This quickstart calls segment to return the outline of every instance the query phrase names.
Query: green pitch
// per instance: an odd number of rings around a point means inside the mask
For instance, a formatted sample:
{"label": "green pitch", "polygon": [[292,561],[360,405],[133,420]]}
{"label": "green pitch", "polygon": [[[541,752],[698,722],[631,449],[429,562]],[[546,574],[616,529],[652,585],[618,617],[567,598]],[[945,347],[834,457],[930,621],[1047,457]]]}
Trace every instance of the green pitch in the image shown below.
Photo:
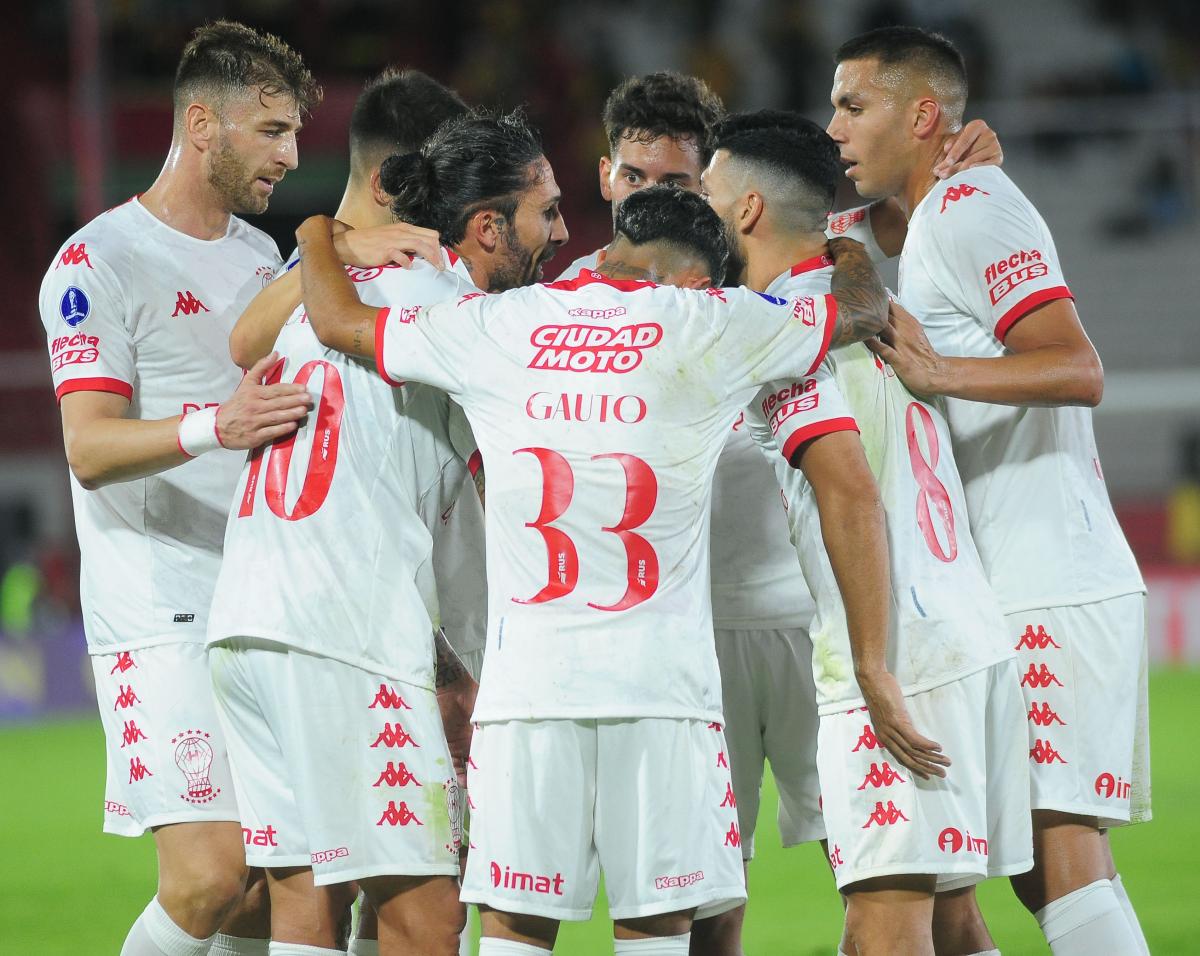
{"label": "green pitch", "polygon": [[[99,721],[90,717],[0,730],[0,850],[0,952],[17,956],[116,956],[125,932],[154,892],[154,859],[151,839],[129,840],[99,833],[104,765]],[[1200,952],[1200,816],[1195,798],[1197,703],[1200,699],[1200,671],[1160,671],[1151,680],[1155,821],[1112,836],[1116,857],[1155,956]],[[774,820],[775,796],[772,788],[764,797],[758,833],[758,855],[750,870],[750,902],[745,947],[749,956],[833,956],[841,922],[841,910],[818,846],[781,851]],[[1006,956],[1048,952],[1032,920],[1016,903],[1005,882],[993,881],[980,890],[982,905],[998,944]],[[580,956],[611,953],[611,932],[601,901],[591,924],[564,924],[555,952]]]}

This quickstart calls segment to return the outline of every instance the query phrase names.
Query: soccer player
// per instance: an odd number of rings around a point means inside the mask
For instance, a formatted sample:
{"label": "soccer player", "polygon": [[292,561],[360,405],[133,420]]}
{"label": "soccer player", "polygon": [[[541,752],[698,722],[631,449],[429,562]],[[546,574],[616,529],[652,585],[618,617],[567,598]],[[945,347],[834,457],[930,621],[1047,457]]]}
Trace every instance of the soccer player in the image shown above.
{"label": "soccer player", "polygon": [[[934,890],[956,889],[985,877],[1031,866],[1026,762],[1021,731],[1024,715],[1013,650],[1006,646],[1003,622],[965,524],[965,504],[940,410],[911,396],[883,363],[857,344],[834,350],[814,375],[770,384],[745,413],[749,431],[772,459],[785,495],[795,548],[816,600],[811,667],[821,712],[818,757],[830,859],[838,884],[848,898],[847,927],[858,953],[903,953],[964,952],[955,940],[934,940]],[[828,293],[832,264],[825,251],[825,214],[841,175],[837,146],[818,126],[794,114],[767,111],[731,117],[714,132],[715,157],[703,176],[706,194],[726,226],[735,278],[776,297]],[[871,561],[890,562],[890,589],[873,587],[866,572],[849,579],[837,573],[845,549],[866,569]],[[887,522],[887,544],[872,549],[873,535],[882,533],[878,493]],[[955,760],[947,775],[944,751],[924,734],[942,741]],[[974,949],[993,947],[984,930]]]}
{"label": "soccer player", "polygon": [[[742,853],[747,866],[753,855],[765,760],[769,759],[779,794],[778,822],[784,846],[796,845],[824,837],[816,769],[817,712],[811,678],[811,647],[806,632],[814,607],[779,515],[779,489],[774,475],[750,439],[740,410],[735,416],[715,474],[710,548],[713,626],[723,688],[724,728],[737,803]],[[719,97],[698,77],[662,72],[628,78],[610,93],[602,114],[610,153],[599,161],[600,189],[615,218],[621,202],[646,186],[666,184],[699,193],[702,172],[712,156],[712,131],[726,111]],[[846,235],[864,243],[874,260],[899,253],[905,221],[891,202],[830,215],[828,235]],[[696,956],[740,954],[744,905],[694,925],[691,947]],[[947,163],[999,162],[999,142],[980,120],[947,148]],[[595,268],[606,251],[602,249],[576,260],[561,276],[571,279],[583,268]]]}
{"label": "soccer player", "polygon": [[[293,432],[311,404],[301,385],[260,383],[271,363],[264,359],[245,376],[229,361],[226,343],[233,321],[281,265],[272,240],[237,216],[264,212],[279,181],[297,165],[297,131],[321,92],[297,54],[277,39],[222,20],[197,30],[183,52],[174,84],[174,129],[165,167],[147,191],[90,222],[68,240],[43,280],[39,301],[60,408],[82,561],[81,602],[108,754],[104,829],[131,837],[152,829],[158,857],[158,891],[125,940],[123,956],[192,956],[264,951],[265,943],[234,939],[254,929],[251,923],[224,924],[241,899],[247,870],[222,730],[214,713],[203,642],[228,508],[245,450]],[[222,924],[232,931],[212,940]]]}
{"label": "soccer player", "polygon": [[1007,620],[1011,645],[1018,653],[1027,708],[1036,867],[1012,880],[1017,896],[1036,918],[1055,954],[1146,952],[1141,930],[1113,863],[1104,828],[1149,819],[1144,585],[1111,508],[1097,456],[1089,408],[1100,402],[1103,368],[1077,316],[1048,227],[1027,198],[997,169],[977,169],[938,183],[928,171],[942,144],[960,125],[968,91],[961,55],[946,39],[917,29],[895,27],[863,34],[840,47],[832,92],[834,114],[829,127],[858,191],[865,197],[895,196],[910,222],[900,266],[900,299],[921,321],[896,306],[889,331],[875,350],[916,394],[943,396],[979,553]]}
{"label": "soccer player", "polygon": [[[450,444],[449,399],[435,388],[383,380],[363,362],[321,347],[299,302],[274,346],[288,364],[282,377],[304,381],[313,390],[316,412],[300,432],[253,455],[243,471],[240,499],[230,517],[208,640],[216,699],[227,726],[245,828],[272,836],[247,851],[252,861],[268,869],[273,903],[273,937],[280,953],[337,952],[335,928],[357,881],[378,915],[381,953],[455,953],[463,921],[457,882],[462,801],[438,706],[448,693],[473,703],[469,679],[444,643],[435,649],[431,616],[430,531],[461,487],[465,466]],[[457,251],[439,249],[432,231],[432,247],[405,246],[434,262],[446,257],[447,275],[422,262],[409,271],[385,267],[348,270],[361,299],[377,308],[387,301],[434,302],[535,277],[521,250],[534,248],[542,261],[566,238],[553,177],[544,168],[540,145],[519,117],[468,116],[442,127],[425,146],[446,199],[435,212],[403,174],[415,152],[434,129],[466,111],[458,97],[426,76],[410,72],[383,77],[364,91],[351,124],[351,179],[337,217],[365,237],[396,217],[436,225]],[[258,313],[239,322],[237,349],[248,362],[272,331]],[[286,566],[286,575],[265,588],[255,569]],[[377,951],[360,938],[354,952]],[[422,107],[410,115],[403,107],[414,100]],[[346,785],[330,789],[330,776]]]}
{"label": "soccer player", "polygon": [[600,268],[557,283],[412,311],[399,302],[378,315],[356,302],[331,248],[328,220],[311,219],[299,230],[309,319],[326,345],[376,360],[387,377],[423,378],[460,400],[475,431],[488,475],[488,647],[476,710],[471,787],[477,813],[462,899],[480,904],[485,928],[480,955],[549,953],[561,919],[587,919],[603,866],[619,953],[686,954],[692,915],[725,909],[745,900],[738,828],[721,722],[721,702],[708,599],[707,540],[712,471],[735,412],[776,369],[810,370],[832,343],[860,340],[879,325],[883,291],[860,245],[842,239],[832,296],[779,301],[742,289],[706,289],[724,271],[726,248],[718,219],[698,196],[656,186],[621,204],[615,240]]}

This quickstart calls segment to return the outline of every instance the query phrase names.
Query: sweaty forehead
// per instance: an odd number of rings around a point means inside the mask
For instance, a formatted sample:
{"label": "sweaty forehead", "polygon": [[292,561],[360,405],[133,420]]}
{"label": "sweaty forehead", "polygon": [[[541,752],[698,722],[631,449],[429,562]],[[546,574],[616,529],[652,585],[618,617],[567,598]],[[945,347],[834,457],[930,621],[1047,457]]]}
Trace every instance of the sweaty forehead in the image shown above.
{"label": "sweaty forehead", "polygon": [[837,66],[830,100],[836,108],[844,101],[853,98],[864,100],[893,99],[903,94],[909,84],[904,73],[899,67],[881,64],[876,57],[844,61]]}
{"label": "sweaty forehead", "polygon": [[694,136],[672,137],[664,135],[648,139],[638,130],[630,130],[618,141],[612,160],[617,164],[635,167],[646,173],[686,175],[698,178],[702,169],[700,146]]}
{"label": "sweaty forehead", "polygon": [[269,94],[257,87],[246,87],[242,91],[227,98],[221,112],[232,122],[251,124],[266,123],[281,123],[298,129],[302,124],[298,105],[293,97],[287,94]]}

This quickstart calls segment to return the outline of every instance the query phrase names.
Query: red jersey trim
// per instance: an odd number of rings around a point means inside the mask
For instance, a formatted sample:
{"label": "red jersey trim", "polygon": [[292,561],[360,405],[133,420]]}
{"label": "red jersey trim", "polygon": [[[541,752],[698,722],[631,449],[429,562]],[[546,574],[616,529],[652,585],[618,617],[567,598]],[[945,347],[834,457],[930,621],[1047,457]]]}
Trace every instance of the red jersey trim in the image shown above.
{"label": "red jersey trim", "polygon": [[390,307],[381,307],[377,313],[375,331],[375,359],[378,372],[385,382],[393,387],[401,387],[404,383],[391,378],[386,371],[384,365],[384,335],[388,316],[390,312]]}
{"label": "red jersey trim", "polygon": [[70,379],[60,384],[55,391],[56,399],[60,402],[66,394],[82,391],[96,391],[122,395],[127,401],[132,401],[133,393],[132,385],[121,380],[107,377],[91,377]]}
{"label": "red jersey trim", "polygon": [[546,284],[546,288],[564,291],[577,291],[584,286],[597,283],[606,285],[623,292],[630,292],[645,288],[657,288],[656,284],[652,282],[643,280],[618,280],[612,279],[592,270],[583,268],[574,279],[561,279],[552,283]]}
{"label": "red jersey trim", "polygon": [[834,266],[834,261],[828,254],[823,254],[800,262],[792,266],[790,272],[791,276],[797,276],[811,271],[815,271],[824,268]]}
{"label": "red jersey trim", "polygon": [[467,462],[467,468],[473,479],[475,477],[483,465],[481,453],[477,448],[471,455]]}
{"label": "red jersey trim", "polygon": [[802,445],[821,436],[841,431],[852,431],[858,433],[859,429],[855,419],[851,417],[840,417],[810,424],[799,429],[788,438],[782,450],[783,457],[791,464],[792,458]]}
{"label": "red jersey trim", "polygon": [[994,335],[1002,343],[1007,335],[1016,324],[1035,308],[1048,302],[1064,298],[1074,298],[1068,287],[1064,286],[1057,286],[1034,292],[1009,309],[996,323]]}
{"label": "red jersey trim", "polygon": [[450,266],[453,267],[456,265],[460,258],[453,250],[448,247],[443,247],[446,253]]}
{"label": "red jersey trim", "polygon": [[804,376],[810,376],[814,373],[823,361],[829,349],[837,317],[837,302],[832,294],[825,294],[827,313],[825,323],[822,333],[822,343],[815,361]]}

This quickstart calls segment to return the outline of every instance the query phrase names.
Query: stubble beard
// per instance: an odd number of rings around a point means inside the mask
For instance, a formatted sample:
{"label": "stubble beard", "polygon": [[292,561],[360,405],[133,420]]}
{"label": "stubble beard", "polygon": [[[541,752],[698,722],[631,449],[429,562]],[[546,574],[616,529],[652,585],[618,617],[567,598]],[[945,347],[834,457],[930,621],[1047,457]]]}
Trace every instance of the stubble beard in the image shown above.
{"label": "stubble beard", "polygon": [[240,215],[261,214],[267,210],[270,196],[257,196],[252,189],[257,177],[253,176],[237,152],[227,143],[222,143],[215,150],[208,174],[209,184],[221,199],[225,207],[232,213]]}

